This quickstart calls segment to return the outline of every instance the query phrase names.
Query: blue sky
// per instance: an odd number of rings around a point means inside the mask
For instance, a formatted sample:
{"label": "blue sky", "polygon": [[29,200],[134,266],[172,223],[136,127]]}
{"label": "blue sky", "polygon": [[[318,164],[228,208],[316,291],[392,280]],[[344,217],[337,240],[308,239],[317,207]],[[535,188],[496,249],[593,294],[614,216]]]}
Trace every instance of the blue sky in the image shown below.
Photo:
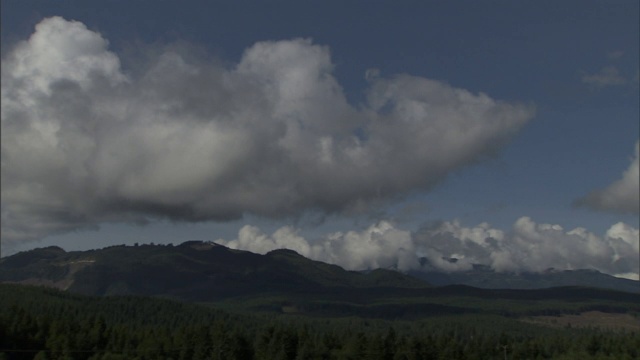
{"label": "blue sky", "polygon": [[[322,253],[313,244],[348,243],[348,233],[368,244],[377,230],[384,241],[396,244],[411,239],[402,249],[468,258],[471,263],[488,257],[460,248],[433,247],[428,241],[445,233],[458,240],[481,223],[504,234],[502,252],[529,249],[520,230],[528,218],[545,244],[580,243],[573,228],[584,228],[609,250],[613,262],[586,259],[598,253],[593,247],[579,258],[536,266],[514,255],[509,259],[527,266],[492,263],[496,269],[538,269],[542,266],[596,268],[611,273],[638,273],[638,264],[620,265],[619,258],[638,256],[637,157],[633,152],[639,137],[639,6],[637,1],[324,1],[224,2],[172,1],[9,1],[2,1],[2,54],[3,80],[3,223],[2,256],[39,246],[59,245],[71,251],[133,242],[175,243],[190,239],[216,240],[238,248],[261,251],[290,244],[305,255],[347,266],[398,266],[400,257],[382,260],[380,242],[370,255],[338,246]],[[215,161],[229,161],[220,178],[194,170],[206,168],[189,161],[199,154],[172,152],[170,147],[122,147],[120,156],[132,156],[188,165],[175,168],[185,176],[168,185],[172,192],[134,189],[123,178],[136,180],[136,167],[116,159],[107,170],[85,163],[102,157],[99,146],[82,164],[89,174],[79,182],[86,196],[64,204],[62,193],[73,190],[67,177],[76,160],[66,158],[50,173],[25,171],[24,167],[41,167],[32,135],[12,126],[25,117],[33,124],[56,124],[60,154],[85,151],[78,139],[65,142],[65,121],[88,131],[87,139],[97,144],[109,143],[117,133],[115,124],[95,133],[85,129],[87,111],[107,122],[116,118],[143,127],[144,109],[115,116],[95,110],[123,100],[116,95],[130,91],[129,99],[145,90],[154,91],[149,79],[178,90],[157,91],[156,98],[189,106],[164,115],[190,141],[221,142],[214,150],[229,149],[229,156]],[[255,156],[246,154],[225,132],[188,132],[186,118],[216,119],[271,99],[264,87],[249,85],[261,81],[286,92],[272,118],[230,133],[256,145]],[[44,68],[59,71],[47,78],[46,97],[65,96],[61,80],[79,84],[72,99],[86,99],[82,106],[62,97],[72,110],[45,103],[39,92],[32,104],[18,96],[25,82],[42,75]],[[75,72],[54,64],[52,52],[65,52],[60,61],[74,62],[73,27],[99,49],[95,64]],[[340,165],[324,167],[321,156],[300,144],[329,145],[336,159],[357,148],[365,152]],[[173,69],[183,62],[206,75],[191,88],[189,77]],[[301,138],[277,137],[276,128],[296,119]],[[91,178],[127,167],[103,188],[91,186]],[[286,81],[293,68],[314,73],[295,85]],[[203,90],[229,95],[220,105],[210,105]],[[113,84],[99,91],[90,75],[97,71]],[[286,166],[273,145],[274,140],[289,150]],[[36,44],[35,25],[57,15],[38,30],[46,45]],[[614,183],[623,181],[625,190],[609,197]],[[221,178],[239,182],[237,187],[217,186]],[[610,229],[620,221],[628,228],[621,234]],[[250,234],[241,242],[240,229],[259,229]],[[308,97],[283,101],[301,91]],[[621,239],[631,245],[624,250],[615,242]],[[426,112],[419,113],[410,106],[423,106]],[[482,95],[493,103],[480,105]],[[437,136],[440,127],[450,135]],[[46,60],[24,60],[26,55]],[[204,200],[194,206],[188,199]],[[42,105],[40,112],[26,111]]]}

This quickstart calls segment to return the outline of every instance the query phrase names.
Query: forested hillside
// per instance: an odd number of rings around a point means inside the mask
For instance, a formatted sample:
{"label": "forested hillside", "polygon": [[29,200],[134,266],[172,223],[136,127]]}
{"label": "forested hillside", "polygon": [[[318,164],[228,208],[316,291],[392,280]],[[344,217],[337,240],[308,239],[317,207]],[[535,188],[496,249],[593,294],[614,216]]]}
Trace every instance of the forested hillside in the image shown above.
{"label": "forested hillside", "polygon": [[414,321],[392,321],[350,317],[334,318],[311,318],[294,315],[257,314],[223,311],[205,306],[144,297],[87,297],[57,290],[16,285],[0,285],[0,358],[7,359],[272,359],[500,359],[637,359],[640,354],[640,334],[636,331],[562,327],[541,327],[512,318],[489,314],[472,314],[436,316]]}
{"label": "forested hillside", "polygon": [[428,286],[426,282],[389,270],[378,269],[367,274],[345,270],[340,267],[308,259],[290,250],[276,250],[264,255],[230,249],[216,244],[197,241],[190,241],[177,246],[150,245],[130,246],[114,246],[97,250],[68,252],[56,247],[36,249],[0,259],[0,283],[5,282],[45,285],[87,295],[143,295],[172,297],[190,301],[214,301],[224,298],[270,292],[295,292],[334,288],[345,288],[356,289],[382,287],[405,288],[423,288]]}

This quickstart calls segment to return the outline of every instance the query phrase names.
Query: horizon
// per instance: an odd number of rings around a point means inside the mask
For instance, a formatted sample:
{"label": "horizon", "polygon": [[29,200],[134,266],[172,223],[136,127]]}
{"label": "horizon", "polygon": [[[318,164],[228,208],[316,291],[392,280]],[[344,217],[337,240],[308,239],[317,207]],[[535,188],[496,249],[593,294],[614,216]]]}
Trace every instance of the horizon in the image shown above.
{"label": "horizon", "polygon": [[[640,4],[633,1],[483,2],[461,0],[449,3],[403,1],[391,3],[298,2],[213,4],[198,1],[112,2],[87,5],[78,1],[2,1],[2,257],[36,248],[56,245],[69,252],[138,243],[168,244],[184,238],[196,238],[259,254],[286,247],[308,258],[347,267],[414,269],[418,258],[427,257],[442,271],[461,271],[476,263],[501,271],[539,271],[552,267],[560,270],[586,268],[633,280],[640,280],[639,155],[640,110],[639,83]],[[442,259],[459,258],[454,265]]]}
{"label": "horizon", "polygon": [[[319,261],[319,260],[310,259],[290,248],[275,248],[265,253],[259,253],[248,250],[238,249],[234,249],[220,243],[213,241],[191,239],[176,243],[159,243],[149,242],[151,243],[115,244],[83,250],[68,250],[58,245],[53,244],[45,247],[37,247],[15,253],[6,257],[35,250],[52,248],[56,248],[61,250],[65,253],[95,251],[105,250],[109,248],[118,247],[135,247],[150,246],[167,247],[171,248],[185,246],[186,244],[197,243],[222,247],[228,249],[260,255],[266,255],[270,253],[282,250],[287,251],[291,251],[298,255],[306,258],[310,260]],[[452,269],[430,268],[426,268],[422,264],[420,268],[402,271],[396,267],[351,269],[346,268],[337,264],[329,264],[336,265],[345,270],[356,272],[367,272],[375,270],[389,270],[399,272],[414,277],[414,273],[429,273],[450,274],[458,272],[466,272],[475,271],[477,266],[487,267],[486,265],[480,264],[475,264],[469,269]],[[489,268],[493,273],[514,275],[529,274],[545,274],[563,272],[569,272],[584,271],[595,272],[611,276],[615,278],[640,282],[640,280],[626,277],[622,277],[601,272],[594,268],[566,269],[558,269],[551,267],[540,271],[522,271],[516,270],[512,271],[504,270],[501,271]],[[426,260],[429,266],[428,258],[423,257],[418,260]],[[447,261],[458,260],[453,258]],[[423,281],[429,281],[421,279]]]}

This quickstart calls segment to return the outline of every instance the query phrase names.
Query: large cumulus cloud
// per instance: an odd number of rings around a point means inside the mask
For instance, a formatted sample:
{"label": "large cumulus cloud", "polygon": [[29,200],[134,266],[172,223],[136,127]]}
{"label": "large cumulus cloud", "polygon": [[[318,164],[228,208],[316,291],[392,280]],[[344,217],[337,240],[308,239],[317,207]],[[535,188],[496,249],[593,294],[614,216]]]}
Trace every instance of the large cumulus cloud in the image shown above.
{"label": "large cumulus cloud", "polygon": [[386,221],[382,221],[361,231],[337,232],[309,242],[294,228],[288,226],[278,229],[271,235],[265,234],[258,228],[248,225],[241,229],[237,238],[229,240],[219,239],[218,243],[234,248],[262,253],[281,248],[288,248],[313,259],[336,264],[351,270],[382,268],[396,268],[403,271],[414,270],[435,270],[448,272],[470,270],[474,264],[486,265],[499,272],[540,272],[551,268],[567,270],[584,269],[594,269],[614,275],[635,279],[639,278],[639,251],[640,235],[637,229],[623,223],[613,224],[604,235],[599,236],[582,227],[567,231],[557,224],[539,224],[528,217],[522,217],[507,231],[493,228],[486,222],[473,227],[465,227],[458,221],[449,221],[427,226],[415,232],[403,230]]}
{"label": "large cumulus cloud", "polygon": [[144,222],[162,218],[179,221],[230,220],[248,213],[270,217],[295,216],[307,210],[342,213],[394,198],[416,190],[427,190],[454,170],[495,152],[534,115],[531,107],[499,101],[439,82],[406,74],[387,77],[371,77],[367,103],[359,106],[350,105],[334,75],[329,49],[304,39],[256,43],[247,49],[237,64],[229,66],[168,46],[130,70],[122,68],[119,57],[108,49],[108,41],[79,22],[53,17],[41,21],[30,38],[16,46],[2,61],[2,241],[35,240],[52,234],[99,226],[102,222]]}
{"label": "large cumulus cloud", "polygon": [[630,165],[624,172],[621,178],[611,184],[606,188],[593,191],[584,197],[576,201],[576,205],[583,206],[596,210],[618,213],[623,213],[640,214],[640,175],[639,158],[640,140],[635,145],[635,152]]}

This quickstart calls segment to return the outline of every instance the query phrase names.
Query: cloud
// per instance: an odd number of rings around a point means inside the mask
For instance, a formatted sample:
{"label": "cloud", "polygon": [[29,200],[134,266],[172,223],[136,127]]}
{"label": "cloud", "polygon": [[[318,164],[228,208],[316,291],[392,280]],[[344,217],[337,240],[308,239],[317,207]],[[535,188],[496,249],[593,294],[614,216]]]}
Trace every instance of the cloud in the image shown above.
{"label": "cloud", "polygon": [[597,73],[589,75],[587,74],[582,77],[582,82],[591,85],[598,87],[603,87],[612,86],[623,85],[627,83],[627,79],[621,75],[618,69],[614,66],[606,66]]}
{"label": "cloud", "polygon": [[635,154],[627,170],[622,174],[622,178],[616,181],[604,189],[594,191],[582,198],[576,201],[576,205],[583,206],[596,210],[618,213],[629,213],[636,214],[640,213],[640,198],[639,191],[640,185],[639,154],[640,140],[635,145]]}
{"label": "cloud", "polygon": [[496,153],[533,115],[533,107],[499,101],[439,82],[406,74],[387,77],[370,77],[369,103],[357,107],[349,104],[333,72],[329,49],[305,39],[260,42],[248,47],[236,65],[222,65],[179,47],[169,46],[149,52],[129,70],[122,68],[119,57],[108,49],[108,41],[81,23],[54,17],[40,21],[31,37],[20,44],[2,60],[2,238],[5,242],[35,240],[54,234],[95,227],[104,222],[143,222],[165,219],[176,221],[224,221],[250,214],[274,218],[296,216],[308,210],[326,213],[355,211],[393,200],[415,190],[428,190],[455,170]]}
{"label": "cloud", "polygon": [[621,58],[625,55],[625,51],[619,50],[615,50],[617,51],[612,51],[607,53],[607,58],[610,60],[617,60]]}
{"label": "cloud", "polygon": [[[382,221],[359,232],[354,231],[332,233],[314,241],[308,241],[293,228],[288,226],[280,228],[271,235],[264,234],[260,229],[248,225],[241,229],[237,239],[229,240],[220,239],[215,242],[237,249],[246,250],[263,254],[276,249],[285,248],[292,249],[309,258],[339,265],[349,270],[359,270],[379,268],[396,268],[403,271],[414,270],[462,271],[471,269],[474,264],[486,265],[499,272],[540,272],[552,268],[563,270],[594,269],[614,275],[637,279],[639,275],[639,261],[638,257],[640,237],[638,230],[623,223],[613,224],[602,237],[580,228],[567,231],[557,224],[538,224],[528,217],[522,217],[516,221],[509,231],[492,228],[488,223],[482,223],[474,227],[465,227],[458,221],[444,222],[427,226],[414,233],[397,228],[390,222]],[[428,259],[428,265],[423,265],[423,258]]]}
{"label": "cloud", "polygon": [[[568,231],[556,224],[538,224],[528,217],[520,217],[509,231],[492,228],[485,223],[469,228],[463,226],[457,221],[447,222],[434,226],[424,228],[416,233],[414,238],[419,248],[437,268],[453,271],[469,269],[472,264],[481,264],[489,266],[496,271],[519,272],[523,271],[538,272],[551,268],[567,270],[590,268],[614,275],[632,273],[638,276],[638,230],[622,223],[615,224],[602,236],[598,236],[581,227]],[[458,262],[452,263],[447,261],[438,263],[438,259],[448,259],[457,258]]]}
{"label": "cloud", "polygon": [[299,231],[289,226],[282,227],[269,236],[256,227],[247,225],[240,230],[237,239],[231,240],[220,239],[215,241],[231,248],[245,250],[263,254],[276,249],[284,248],[294,250],[304,256],[321,261],[340,265],[346,268],[355,270],[397,267],[404,270],[419,266],[410,232],[397,229],[389,222],[382,221],[359,232],[353,231],[333,233],[318,241],[311,243],[304,238],[298,235]]}

